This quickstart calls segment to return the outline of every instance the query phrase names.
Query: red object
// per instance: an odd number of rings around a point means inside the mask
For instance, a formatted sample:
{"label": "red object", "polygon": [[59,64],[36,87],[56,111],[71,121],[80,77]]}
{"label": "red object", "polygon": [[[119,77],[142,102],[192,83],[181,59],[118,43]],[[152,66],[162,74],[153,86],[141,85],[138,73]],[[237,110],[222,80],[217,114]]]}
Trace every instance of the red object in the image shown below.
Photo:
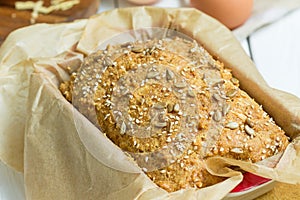
{"label": "red object", "polygon": [[231,193],[242,192],[265,183],[271,181],[271,179],[261,177],[248,172],[247,172],[242,175],[244,176],[242,182],[234,188],[231,192]]}

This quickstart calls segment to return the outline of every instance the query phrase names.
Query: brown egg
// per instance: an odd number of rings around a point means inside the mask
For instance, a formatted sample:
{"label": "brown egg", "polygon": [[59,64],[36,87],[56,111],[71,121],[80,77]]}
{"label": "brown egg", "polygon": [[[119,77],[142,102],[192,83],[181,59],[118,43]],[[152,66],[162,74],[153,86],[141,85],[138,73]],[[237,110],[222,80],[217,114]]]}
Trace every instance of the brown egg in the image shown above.
{"label": "brown egg", "polygon": [[253,0],[190,0],[191,6],[196,8],[211,16],[215,18],[225,25],[226,26],[231,29],[233,29],[241,25],[248,19],[251,14],[253,5]]}
{"label": "brown egg", "polygon": [[128,2],[133,3],[139,5],[146,5],[153,4],[159,1],[160,0],[127,0]]}

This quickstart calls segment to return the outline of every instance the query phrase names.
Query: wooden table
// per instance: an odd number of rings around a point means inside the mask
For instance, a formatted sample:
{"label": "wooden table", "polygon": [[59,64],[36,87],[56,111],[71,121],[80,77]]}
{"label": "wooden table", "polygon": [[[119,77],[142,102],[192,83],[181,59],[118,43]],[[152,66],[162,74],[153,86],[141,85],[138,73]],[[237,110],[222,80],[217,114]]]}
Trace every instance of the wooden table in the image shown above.
{"label": "wooden table", "polygon": [[[15,10],[15,2],[18,0],[0,0],[0,45],[4,40],[10,32],[19,28],[26,26],[31,25],[31,22],[30,22],[32,10]],[[56,23],[67,22],[72,21],[79,18],[87,18],[96,13],[98,9],[100,0],[86,0],[84,1],[80,1],[80,3],[75,5],[70,9],[63,11],[60,10],[52,12],[48,14],[39,14],[36,20],[36,23]],[[50,5],[50,0],[44,0],[45,7]]]}
{"label": "wooden table", "polygon": [[[264,77],[270,86],[290,92],[300,97],[300,36],[300,25],[299,21],[300,17],[300,8],[276,22],[261,29],[250,35],[247,39],[240,41],[244,49],[253,60]],[[23,175],[5,166],[0,161],[0,200],[20,200],[25,199],[25,194],[23,184],[24,182]],[[294,185],[279,183],[277,183],[274,189],[261,197],[257,198],[257,200],[291,200],[300,199],[300,185]],[[102,0],[101,6],[98,12],[102,12],[113,8],[133,6],[124,0]],[[169,7],[188,7],[188,0],[162,0],[154,6]]]}

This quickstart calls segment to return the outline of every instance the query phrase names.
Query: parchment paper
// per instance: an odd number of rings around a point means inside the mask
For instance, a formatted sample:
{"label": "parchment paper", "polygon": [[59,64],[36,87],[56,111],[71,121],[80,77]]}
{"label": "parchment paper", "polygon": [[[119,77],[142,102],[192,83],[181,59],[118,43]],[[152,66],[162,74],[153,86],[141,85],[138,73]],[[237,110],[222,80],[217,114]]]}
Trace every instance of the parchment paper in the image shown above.
{"label": "parchment paper", "polygon": [[67,50],[78,41],[86,22],[87,21],[78,21],[73,23],[56,25],[40,24],[17,30],[10,34],[0,48],[0,122],[0,159],[7,164],[19,171],[23,171],[24,133],[25,124],[27,116],[26,105],[28,96],[29,78],[33,70],[34,59],[38,57],[51,57],[59,54]]}
{"label": "parchment paper", "polygon": [[[114,10],[102,13],[89,19],[61,25],[37,25],[17,31],[10,35],[0,50],[0,73],[2,107],[1,114],[3,123],[1,131],[0,159],[19,170],[23,170],[23,147],[24,149],[24,170],[26,189],[26,195],[28,199],[204,199],[221,199],[237,185],[242,179],[241,173],[230,170],[227,165],[237,165],[256,174],[284,182],[293,183],[300,183],[300,176],[298,170],[300,166],[298,137],[300,126],[300,100],[295,96],[270,88],[265,82],[230,31],[216,21],[193,9],[174,9],[143,7]],[[143,173],[125,173],[108,167],[99,161],[100,156],[108,156],[133,168],[137,166],[124,156],[123,152],[106,138],[86,119],[74,110],[72,105],[65,100],[58,89],[59,82],[69,78],[63,69],[67,67],[77,68],[84,54],[91,53],[101,43],[122,31],[153,26],[172,28],[193,37],[211,53],[217,57],[233,70],[234,75],[240,79],[241,86],[254,98],[258,101],[293,140],[275,168],[233,160],[220,158],[213,158],[207,161],[207,165],[211,173],[231,178],[219,184],[199,190],[192,189],[169,193],[159,188]],[[81,129],[86,131],[86,137],[83,141],[79,136],[74,121],[74,117],[82,122]],[[26,120],[25,138],[23,132]]]}

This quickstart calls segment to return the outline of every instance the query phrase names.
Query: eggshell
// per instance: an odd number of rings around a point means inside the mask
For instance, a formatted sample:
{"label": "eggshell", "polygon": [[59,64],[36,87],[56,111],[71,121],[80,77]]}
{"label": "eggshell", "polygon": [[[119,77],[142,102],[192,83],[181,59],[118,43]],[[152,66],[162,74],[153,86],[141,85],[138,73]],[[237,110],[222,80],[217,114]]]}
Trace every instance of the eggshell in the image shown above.
{"label": "eggshell", "polygon": [[215,18],[225,25],[226,26],[231,29],[233,29],[241,25],[248,19],[251,14],[253,5],[253,0],[190,0],[190,2],[191,6],[196,8],[211,16]]}

